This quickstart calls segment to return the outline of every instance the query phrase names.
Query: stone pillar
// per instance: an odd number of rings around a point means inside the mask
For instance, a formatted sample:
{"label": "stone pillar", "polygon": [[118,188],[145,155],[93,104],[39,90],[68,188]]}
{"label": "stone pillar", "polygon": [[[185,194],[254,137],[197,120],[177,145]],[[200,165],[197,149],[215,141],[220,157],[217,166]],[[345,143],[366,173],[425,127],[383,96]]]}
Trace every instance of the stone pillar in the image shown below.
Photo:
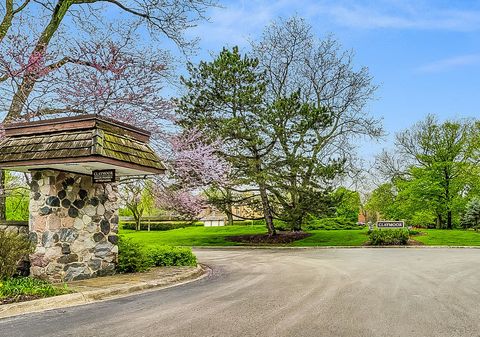
{"label": "stone pillar", "polygon": [[31,275],[56,282],[77,280],[114,273],[118,252],[117,242],[118,224],[118,192],[117,183],[109,183],[93,184],[91,176],[77,174],[51,170],[40,170],[32,172],[29,228],[31,240],[36,244],[35,252],[30,256],[31,264]]}

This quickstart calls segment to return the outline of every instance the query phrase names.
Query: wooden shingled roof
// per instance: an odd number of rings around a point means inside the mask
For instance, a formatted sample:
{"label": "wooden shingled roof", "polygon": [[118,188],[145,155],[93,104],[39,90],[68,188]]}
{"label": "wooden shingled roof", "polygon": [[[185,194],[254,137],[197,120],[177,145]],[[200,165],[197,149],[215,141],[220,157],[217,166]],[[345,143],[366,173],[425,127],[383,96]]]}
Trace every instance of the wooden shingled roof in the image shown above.
{"label": "wooden shingled roof", "polygon": [[122,175],[153,174],[163,173],[165,169],[159,158],[148,144],[150,135],[148,132],[107,118],[94,115],[83,115],[75,117],[62,118],[26,123],[19,123],[7,125],[5,129],[5,137],[0,143],[0,167],[23,171],[40,168],[54,168],[90,174],[92,170],[115,168]]}

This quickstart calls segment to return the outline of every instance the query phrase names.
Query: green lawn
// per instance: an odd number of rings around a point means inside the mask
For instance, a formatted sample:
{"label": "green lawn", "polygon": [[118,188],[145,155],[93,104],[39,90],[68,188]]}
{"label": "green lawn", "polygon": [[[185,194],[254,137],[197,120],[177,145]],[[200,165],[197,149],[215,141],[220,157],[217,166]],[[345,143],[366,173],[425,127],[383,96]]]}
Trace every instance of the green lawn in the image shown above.
{"label": "green lawn", "polygon": [[480,232],[461,230],[443,230],[430,229],[421,231],[425,234],[424,235],[414,236],[413,239],[420,242],[424,243],[426,245],[430,245],[434,246],[438,245],[453,246],[480,246]]}
{"label": "green lawn", "polygon": [[158,245],[191,246],[222,246],[241,245],[238,243],[226,241],[224,237],[237,235],[265,233],[265,226],[226,226],[224,227],[188,227],[165,231],[141,231],[137,232],[133,230],[121,230],[120,234],[140,242],[147,247],[154,247]]}
{"label": "green lawn", "polygon": [[[159,245],[190,246],[235,246],[242,245],[242,243],[228,241],[224,238],[230,236],[248,234],[255,234],[266,233],[265,226],[226,226],[224,227],[190,227],[177,229],[166,231],[153,231],[149,232],[145,231],[122,230],[121,234],[140,242],[147,247],[153,247]],[[368,239],[366,230],[315,230],[309,232],[314,235],[305,239],[294,242],[289,246],[350,246],[361,245]]]}
{"label": "green lawn", "polygon": [[[187,246],[238,246],[243,244],[241,243],[227,241],[225,237],[237,235],[266,233],[265,226],[226,226],[224,227],[190,227],[177,229],[166,231],[153,231],[149,232],[145,231],[122,230],[121,234],[127,237],[130,237],[148,247],[154,247],[160,245]],[[315,230],[309,232],[313,235],[288,245],[297,247],[308,246],[360,246],[368,240],[367,229],[362,230]],[[476,246],[480,246],[480,233],[472,231],[456,230],[421,230],[426,234],[412,237],[414,239],[427,245]]]}

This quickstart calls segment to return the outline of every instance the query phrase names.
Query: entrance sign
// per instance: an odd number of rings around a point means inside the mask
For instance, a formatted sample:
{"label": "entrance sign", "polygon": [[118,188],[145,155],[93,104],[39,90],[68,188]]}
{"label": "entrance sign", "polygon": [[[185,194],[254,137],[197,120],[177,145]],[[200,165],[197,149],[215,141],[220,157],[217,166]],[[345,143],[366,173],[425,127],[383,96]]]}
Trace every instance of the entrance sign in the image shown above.
{"label": "entrance sign", "polygon": [[405,226],[405,225],[404,221],[378,221],[376,225],[378,229],[385,228],[404,228]]}
{"label": "entrance sign", "polygon": [[109,170],[96,170],[92,171],[92,175],[93,183],[104,183],[115,182],[115,172],[114,168]]}

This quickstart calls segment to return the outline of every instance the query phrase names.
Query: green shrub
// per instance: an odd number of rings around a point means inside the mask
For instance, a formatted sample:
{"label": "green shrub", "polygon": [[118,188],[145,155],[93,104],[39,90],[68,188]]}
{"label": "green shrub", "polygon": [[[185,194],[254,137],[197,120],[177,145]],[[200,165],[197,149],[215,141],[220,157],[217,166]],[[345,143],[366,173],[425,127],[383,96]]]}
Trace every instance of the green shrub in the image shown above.
{"label": "green shrub", "polygon": [[[204,224],[200,222],[170,222],[164,221],[166,222],[150,222],[150,231],[165,231],[175,229],[188,227],[193,226],[201,226]],[[122,222],[122,228],[124,229],[135,230],[137,225],[133,222]],[[141,222],[140,230],[148,230],[148,222]]]}
{"label": "green shrub", "polygon": [[435,228],[436,215],[433,212],[425,210],[421,210],[423,211],[416,211],[412,217],[411,222],[408,223],[415,227],[424,228]]}
{"label": "green shrub", "polygon": [[65,294],[71,292],[65,284],[63,287],[57,287],[46,281],[28,277],[21,277],[17,278],[10,278],[0,282],[0,300],[5,299],[9,299],[13,302],[15,302],[23,296],[43,297],[47,297]]}
{"label": "green shrub", "polygon": [[26,257],[32,252],[33,246],[31,242],[27,238],[22,235],[17,234],[3,230],[0,230],[0,280],[6,279],[13,276],[16,273],[19,262]]}
{"label": "green shrub", "polygon": [[192,252],[191,248],[182,247],[162,246],[148,251],[148,255],[154,266],[195,266],[197,263],[196,256]]}
{"label": "green shrub", "polygon": [[345,218],[341,217],[332,218],[310,219],[303,227],[308,230],[316,230],[320,229],[327,230],[344,230],[359,229],[363,228],[363,225],[359,225],[355,222],[350,219]]}
{"label": "green shrub", "polygon": [[465,212],[462,217],[461,221],[461,225],[464,229],[473,228],[473,229],[478,230],[478,229],[480,225],[480,198],[479,198],[474,197],[476,198],[474,198],[468,202],[465,208]]}
{"label": "green shrub", "polygon": [[196,257],[190,248],[182,247],[162,246],[147,250],[140,244],[134,241],[130,238],[120,237],[119,242],[119,254],[118,258],[117,271],[123,273],[143,272],[155,266],[195,266],[197,263]]}
{"label": "green shrub", "polygon": [[121,236],[119,238],[118,246],[119,250],[118,257],[117,271],[121,273],[129,273],[146,271],[152,266],[152,262],[141,245],[135,242],[130,238],[126,238]]}
{"label": "green shrub", "polygon": [[378,229],[370,231],[369,236],[371,245],[406,245],[408,241],[409,237],[409,231],[405,229],[384,229],[380,230]]}

